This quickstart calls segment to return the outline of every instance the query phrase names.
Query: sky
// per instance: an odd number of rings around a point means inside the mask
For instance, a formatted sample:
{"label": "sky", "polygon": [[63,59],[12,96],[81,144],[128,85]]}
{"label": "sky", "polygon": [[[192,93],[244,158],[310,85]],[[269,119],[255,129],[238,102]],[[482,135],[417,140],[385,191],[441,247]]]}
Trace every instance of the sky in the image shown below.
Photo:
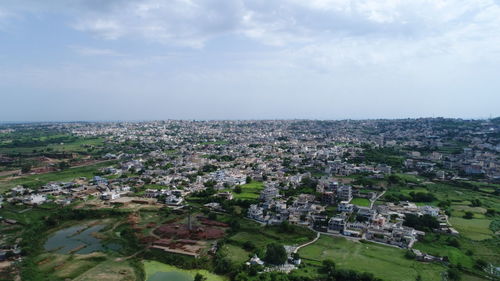
{"label": "sky", "polygon": [[500,116],[500,0],[134,0],[0,0],[0,121],[76,121],[187,119],[344,119],[432,117],[485,118]]}

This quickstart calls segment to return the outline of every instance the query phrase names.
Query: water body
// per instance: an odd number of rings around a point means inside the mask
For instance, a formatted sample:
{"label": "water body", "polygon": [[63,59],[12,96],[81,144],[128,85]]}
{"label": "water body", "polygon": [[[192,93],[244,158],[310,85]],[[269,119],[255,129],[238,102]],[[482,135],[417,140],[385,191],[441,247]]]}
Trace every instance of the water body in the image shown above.
{"label": "water body", "polygon": [[150,277],[147,281],[193,281],[193,277],[188,274],[185,273],[172,271],[173,272],[157,272]]}
{"label": "water body", "polygon": [[77,249],[74,253],[79,254],[86,254],[98,251],[111,250],[119,250],[120,245],[112,243],[105,245],[101,242],[101,240],[92,236],[92,233],[97,232],[104,228],[107,225],[95,225],[90,227],[83,225],[74,226],[60,230],[53,234],[46,242],[44,246],[46,251],[53,251],[62,254],[67,254]]}

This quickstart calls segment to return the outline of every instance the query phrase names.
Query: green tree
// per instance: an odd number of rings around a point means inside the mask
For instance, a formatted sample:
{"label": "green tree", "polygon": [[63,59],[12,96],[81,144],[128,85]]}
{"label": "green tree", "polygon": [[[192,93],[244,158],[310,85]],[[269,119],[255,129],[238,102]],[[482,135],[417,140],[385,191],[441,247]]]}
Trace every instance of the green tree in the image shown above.
{"label": "green tree", "polygon": [[22,166],[21,171],[23,173],[27,173],[31,171],[32,167],[30,164],[26,164]]}
{"label": "green tree", "polygon": [[287,259],[287,254],[285,248],[281,245],[277,243],[272,243],[267,245],[266,254],[264,260],[268,263],[276,265],[280,265],[285,263]]}
{"label": "green tree", "polygon": [[321,271],[328,276],[331,277],[335,276],[336,272],[336,266],[334,261],[330,259],[323,260],[321,270]]}
{"label": "green tree", "polygon": [[473,214],[473,213],[469,211],[464,213],[466,214],[463,216],[463,218],[468,219],[472,219],[474,215]]}
{"label": "green tree", "polygon": [[201,274],[199,273],[198,272],[195,276],[194,281],[203,281],[207,280],[207,278]]}
{"label": "green tree", "polygon": [[452,281],[457,281],[461,280],[461,275],[460,271],[454,268],[451,268],[447,270],[448,279]]}

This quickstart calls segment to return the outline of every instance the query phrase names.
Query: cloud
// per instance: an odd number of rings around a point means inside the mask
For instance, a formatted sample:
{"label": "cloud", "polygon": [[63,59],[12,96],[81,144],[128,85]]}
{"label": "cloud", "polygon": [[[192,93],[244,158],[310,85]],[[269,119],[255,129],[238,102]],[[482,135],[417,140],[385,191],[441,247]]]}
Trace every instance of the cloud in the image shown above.
{"label": "cloud", "polygon": [[496,59],[500,57],[500,8],[497,1],[491,0],[355,0],[273,0],[173,0],[169,1],[155,0],[111,0],[107,1],[91,0],[76,0],[72,1],[54,0],[42,5],[37,1],[12,1],[6,0],[11,11],[34,11],[66,13],[72,15],[70,25],[78,31],[87,32],[105,40],[118,40],[122,39],[143,40],[169,46],[177,46],[200,49],[213,39],[243,37],[264,45],[271,46],[297,63],[315,64],[315,68],[326,69],[343,64],[371,64],[392,63],[436,56],[455,56],[462,60]]}
{"label": "cloud", "polygon": [[103,49],[90,47],[80,46],[69,46],[72,50],[81,55],[86,56],[105,56],[120,57],[125,56],[125,55],[114,50],[108,49]]}

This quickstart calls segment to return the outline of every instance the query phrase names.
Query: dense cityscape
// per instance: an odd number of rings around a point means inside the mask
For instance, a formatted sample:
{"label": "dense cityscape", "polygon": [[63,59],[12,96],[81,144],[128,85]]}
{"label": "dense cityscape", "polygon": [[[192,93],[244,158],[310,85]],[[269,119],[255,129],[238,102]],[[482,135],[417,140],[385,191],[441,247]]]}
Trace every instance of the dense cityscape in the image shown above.
{"label": "dense cityscape", "polygon": [[175,268],[197,280],[493,280],[500,278],[500,119],[467,120],[440,118],[319,121],[309,120],[215,121],[88,122],[52,123],[6,123],[0,125],[0,280],[170,280]]}

